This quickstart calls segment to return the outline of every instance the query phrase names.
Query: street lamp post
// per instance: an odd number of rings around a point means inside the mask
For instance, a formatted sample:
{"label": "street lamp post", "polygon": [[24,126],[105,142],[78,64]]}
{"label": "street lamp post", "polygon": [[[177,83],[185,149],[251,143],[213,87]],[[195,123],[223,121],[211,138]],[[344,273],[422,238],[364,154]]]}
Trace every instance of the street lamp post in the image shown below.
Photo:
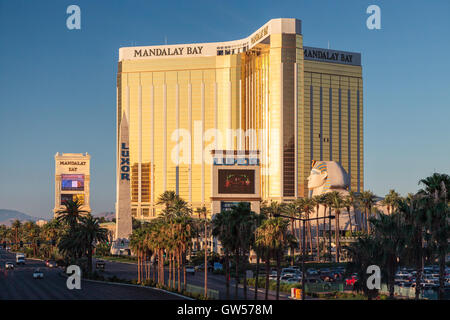
{"label": "street lamp post", "polygon": [[302,219],[302,247],[303,251],[302,256],[302,300],[305,300],[305,279],[306,275],[305,274],[305,253],[306,255],[305,248],[305,221],[306,220]]}
{"label": "street lamp post", "polygon": [[306,297],[305,292],[305,277],[306,279],[305,270],[305,257],[306,253],[305,248],[305,223],[308,221],[317,220],[325,218],[329,218],[330,220],[330,226],[331,224],[331,219],[335,219],[335,216],[330,215],[326,217],[320,218],[300,218],[287,216],[279,214],[274,214],[274,217],[281,217],[298,220],[302,222],[302,274],[302,300],[305,300]]}

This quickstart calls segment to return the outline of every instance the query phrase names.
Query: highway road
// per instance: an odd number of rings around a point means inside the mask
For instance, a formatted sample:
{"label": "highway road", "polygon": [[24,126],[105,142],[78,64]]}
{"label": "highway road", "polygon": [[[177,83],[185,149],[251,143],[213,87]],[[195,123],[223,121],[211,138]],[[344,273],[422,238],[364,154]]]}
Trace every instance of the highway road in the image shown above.
{"label": "highway road", "polygon": [[[50,268],[46,267],[44,261],[27,259],[25,265],[21,265],[17,266],[15,262],[15,255],[0,248],[0,300],[179,300],[184,298],[172,294],[149,288],[144,288],[86,281],[82,281],[80,290],[69,290],[66,285],[66,278],[61,275],[62,270],[58,268]],[[36,268],[40,268],[44,274],[44,279],[33,279],[33,273]],[[14,270],[5,269],[5,262],[13,262],[15,266]]]}
{"label": "highway road", "polygon": [[[123,263],[119,262],[105,261],[105,271],[98,272],[108,278],[114,276],[122,279],[126,279],[130,280],[137,279],[137,264],[131,263]],[[226,299],[225,277],[222,275],[216,275],[208,272],[208,288],[219,291],[220,299]],[[193,274],[187,274],[187,283],[193,285],[204,288],[204,272],[200,271]],[[231,279],[230,284],[230,294],[229,299],[235,299],[235,292],[234,279]],[[252,300],[254,297],[254,291],[248,288],[247,293],[247,298]],[[238,291],[238,299],[244,299],[244,293],[241,287]],[[264,300],[264,291],[262,290],[258,292],[258,299]],[[288,299],[286,294],[280,292],[280,300]],[[269,300],[275,299],[275,295],[269,293]],[[167,267],[165,277],[167,284],[168,278]],[[94,260],[94,269],[95,267],[95,258]]]}

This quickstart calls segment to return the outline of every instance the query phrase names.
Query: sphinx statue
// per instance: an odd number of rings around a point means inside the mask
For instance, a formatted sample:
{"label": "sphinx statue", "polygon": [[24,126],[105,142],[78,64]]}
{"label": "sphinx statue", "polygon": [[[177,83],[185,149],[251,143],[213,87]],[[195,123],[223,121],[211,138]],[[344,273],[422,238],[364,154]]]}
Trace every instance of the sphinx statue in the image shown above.
{"label": "sphinx statue", "polygon": [[[350,179],[348,174],[339,162],[333,161],[318,161],[312,160],[312,168],[309,176],[307,179],[308,181],[309,197],[311,197],[335,191],[339,192],[343,198],[349,194],[348,189]],[[340,216],[340,230],[350,230],[350,217],[353,229],[359,220],[360,221],[359,212],[354,212],[352,208],[349,216],[344,208]],[[319,216],[325,215],[323,209],[319,209]],[[321,229],[324,226],[320,226]]]}
{"label": "sphinx statue", "polygon": [[310,196],[320,195],[328,192],[337,191],[345,195],[349,194],[347,190],[349,185],[349,176],[341,164],[335,161],[315,161],[313,160],[311,172],[308,178],[308,188],[310,192]]}

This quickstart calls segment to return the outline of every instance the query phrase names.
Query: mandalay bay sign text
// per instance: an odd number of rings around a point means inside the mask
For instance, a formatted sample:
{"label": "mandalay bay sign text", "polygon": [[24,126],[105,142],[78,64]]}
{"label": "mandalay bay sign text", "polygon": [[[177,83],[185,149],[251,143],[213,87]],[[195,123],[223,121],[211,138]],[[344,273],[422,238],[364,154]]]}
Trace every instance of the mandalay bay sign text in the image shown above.
{"label": "mandalay bay sign text", "polygon": [[202,55],[203,46],[191,46],[189,47],[175,47],[159,48],[137,49],[134,50],[134,57],[142,57],[163,56],[175,56],[198,55]]}
{"label": "mandalay bay sign text", "polygon": [[361,66],[361,54],[359,53],[342,51],[311,47],[306,47],[305,45],[304,50],[304,59],[309,60],[334,63],[345,64],[350,65]]}

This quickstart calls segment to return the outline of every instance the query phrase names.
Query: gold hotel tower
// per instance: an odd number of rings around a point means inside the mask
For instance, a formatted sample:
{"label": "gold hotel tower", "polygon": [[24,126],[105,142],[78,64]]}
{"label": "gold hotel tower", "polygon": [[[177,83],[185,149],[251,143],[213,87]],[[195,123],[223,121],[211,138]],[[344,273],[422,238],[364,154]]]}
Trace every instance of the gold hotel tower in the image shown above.
{"label": "gold hotel tower", "polygon": [[[129,169],[132,216],[141,219],[157,216],[160,207],[156,205],[159,195],[166,190],[174,190],[195,208],[202,205],[209,206],[212,186],[210,152],[212,142],[216,141],[215,150],[260,150],[261,175],[260,192],[262,199],[285,201],[308,195],[307,182],[312,160],[338,160],[351,176],[351,190],[359,191],[363,189],[363,92],[361,58],[359,53],[308,47],[304,47],[300,19],[272,19],[247,38],[228,42],[120,48],[117,81],[117,103],[118,173],[120,169],[120,123],[125,118],[129,133]],[[190,146],[176,153],[185,160],[173,162],[173,153],[180,141]],[[221,133],[220,141],[204,133],[216,128]],[[243,133],[231,134],[226,129],[241,129]],[[258,134],[247,134],[253,128]]]}

